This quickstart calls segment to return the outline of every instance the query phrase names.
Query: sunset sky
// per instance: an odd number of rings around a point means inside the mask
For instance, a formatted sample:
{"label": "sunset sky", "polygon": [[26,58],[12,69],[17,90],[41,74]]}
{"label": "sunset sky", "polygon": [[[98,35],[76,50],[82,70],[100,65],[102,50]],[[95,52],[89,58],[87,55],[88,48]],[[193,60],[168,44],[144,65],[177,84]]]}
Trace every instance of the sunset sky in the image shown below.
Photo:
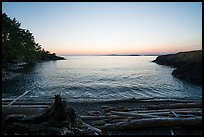
{"label": "sunset sky", "polygon": [[165,2],[127,2],[129,3],[121,2],[97,2],[93,3],[89,2],[2,2],[2,13],[6,13],[11,18],[15,18],[21,23],[21,27],[30,30],[33,34],[37,43],[41,44],[44,49],[54,52],[58,55],[63,55],[67,54],[72,55],[85,55],[108,54],[160,54],[202,49],[202,2],[177,2],[173,3]]}

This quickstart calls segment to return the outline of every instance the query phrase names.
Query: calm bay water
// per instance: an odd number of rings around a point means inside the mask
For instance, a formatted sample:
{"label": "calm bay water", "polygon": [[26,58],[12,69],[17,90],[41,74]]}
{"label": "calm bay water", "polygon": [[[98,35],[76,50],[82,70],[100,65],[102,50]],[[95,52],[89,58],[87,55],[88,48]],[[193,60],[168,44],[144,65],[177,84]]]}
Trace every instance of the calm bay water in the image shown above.
{"label": "calm bay water", "polygon": [[2,86],[2,98],[15,98],[28,90],[31,91],[22,98],[25,99],[46,99],[53,98],[55,94],[60,94],[64,98],[70,101],[85,101],[106,100],[125,99],[134,98],[139,99],[144,98],[167,99],[179,99],[202,100],[202,87],[196,86],[179,80],[171,75],[171,72],[175,69],[170,67],[164,66],[151,62],[152,60],[156,59],[156,56],[65,56],[66,60],[49,61],[38,63],[33,66],[27,68],[23,71],[23,75],[19,78],[11,81],[4,82]]}

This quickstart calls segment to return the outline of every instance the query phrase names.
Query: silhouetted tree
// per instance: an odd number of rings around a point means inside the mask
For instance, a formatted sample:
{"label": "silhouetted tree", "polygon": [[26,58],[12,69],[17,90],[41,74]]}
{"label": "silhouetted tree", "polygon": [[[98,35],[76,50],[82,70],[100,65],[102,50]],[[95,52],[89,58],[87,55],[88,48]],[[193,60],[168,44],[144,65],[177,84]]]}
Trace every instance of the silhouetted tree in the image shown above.
{"label": "silhouetted tree", "polygon": [[52,54],[48,51],[46,51],[42,48],[40,44],[36,43],[33,34],[28,30],[20,28],[21,24],[22,23],[18,22],[14,17],[14,19],[10,19],[4,12],[2,15],[2,64],[4,67],[4,63],[9,62],[20,62],[24,61],[28,62],[29,61],[46,60],[59,59],[63,59],[61,58],[56,56],[56,54]]}

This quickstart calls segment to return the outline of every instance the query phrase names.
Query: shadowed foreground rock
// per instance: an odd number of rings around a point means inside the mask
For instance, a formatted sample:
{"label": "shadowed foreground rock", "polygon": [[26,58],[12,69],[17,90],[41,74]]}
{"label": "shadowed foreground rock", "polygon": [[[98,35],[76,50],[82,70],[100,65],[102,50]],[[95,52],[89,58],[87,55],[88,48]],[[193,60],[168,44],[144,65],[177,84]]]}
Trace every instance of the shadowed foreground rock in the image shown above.
{"label": "shadowed foreground rock", "polygon": [[75,113],[74,109],[66,105],[66,102],[63,102],[59,94],[55,96],[55,104],[46,110],[41,114],[37,116],[31,116],[19,115],[15,114],[7,116],[6,117],[2,116],[2,121],[3,129],[2,134],[5,135],[97,135],[101,134],[101,130],[98,129],[89,125],[89,124],[84,123],[79,116]]}
{"label": "shadowed foreground rock", "polygon": [[157,64],[171,66],[177,68],[171,74],[178,78],[194,84],[203,86],[202,85],[202,50],[196,50],[198,51],[180,52],[176,54],[171,54],[158,56],[153,62],[156,62]]}

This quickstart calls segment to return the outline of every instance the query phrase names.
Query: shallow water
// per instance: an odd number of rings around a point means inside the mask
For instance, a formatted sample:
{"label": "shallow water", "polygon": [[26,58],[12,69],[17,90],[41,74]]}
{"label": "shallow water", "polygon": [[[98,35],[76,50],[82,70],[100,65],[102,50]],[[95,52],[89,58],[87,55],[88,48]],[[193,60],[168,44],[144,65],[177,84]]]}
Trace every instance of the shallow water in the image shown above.
{"label": "shallow water", "polygon": [[50,61],[42,62],[28,67],[23,70],[23,74],[20,78],[2,83],[2,98],[15,98],[28,90],[31,91],[22,98],[25,99],[46,99],[53,98],[55,94],[59,94],[64,98],[70,101],[89,101],[110,100],[134,98],[138,99],[145,98],[168,99],[202,100],[202,87],[190,84],[173,77],[171,74],[174,68],[161,65],[151,62],[152,60],[156,59],[156,56],[64,56],[67,60]]}

